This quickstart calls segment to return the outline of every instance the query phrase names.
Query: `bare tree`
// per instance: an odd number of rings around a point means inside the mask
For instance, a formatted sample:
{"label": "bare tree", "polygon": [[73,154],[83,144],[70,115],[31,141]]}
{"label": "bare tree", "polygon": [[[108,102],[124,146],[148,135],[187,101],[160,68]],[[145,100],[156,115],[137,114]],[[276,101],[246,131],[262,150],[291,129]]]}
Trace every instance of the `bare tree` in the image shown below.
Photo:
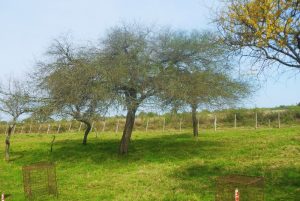
{"label": "bare tree", "polygon": [[10,79],[8,82],[8,86],[6,87],[1,86],[0,93],[0,111],[10,116],[11,118],[8,129],[6,134],[5,145],[5,160],[9,162],[10,156],[10,146],[11,142],[10,139],[13,131],[18,120],[23,114],[28,113],[32,111],[32,107],[30,95],[28,88],[27,90],[25,84],[15,80]]}

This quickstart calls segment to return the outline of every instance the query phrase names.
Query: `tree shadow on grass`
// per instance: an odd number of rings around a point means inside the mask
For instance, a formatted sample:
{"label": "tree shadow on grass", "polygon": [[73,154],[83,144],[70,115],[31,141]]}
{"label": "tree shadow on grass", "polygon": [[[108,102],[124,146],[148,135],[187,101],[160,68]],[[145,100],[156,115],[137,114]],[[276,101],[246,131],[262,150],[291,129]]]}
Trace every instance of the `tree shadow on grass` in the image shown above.
{"label": "tree shadow on grass", "polygon": [[[129,149],[129,154],[125,156],[118,155],[119,140],[115,139],[94,140],[89,140],[88,145],[82,145],[80,139],[76,140],[68,139],[55,142],[52,153],[50,153],[50,144],[45,143],[37,148],[23,151],[21,152],[25,156],[14,162],[23,164],[30,163],[37,161],[50,160],[50,161],[68,163],[91,163],[104,165],[107,163],[115,163],[119,165],[125,165],[129,163],[153,163],[178,162],[196,157],[199,158],[215,158],[220,156],[218,152],[224,145],[222,143],[211,140],[195,139],[189,134],[175,134],[173,135],[167,135],[156,137],[150,137],[139,139],[135,139],[131,141]],[[209,149],[210,155],[206,156]],[[16,152],[13,154],[21,154]]]}
{"label": "tree shadow on grass", "polygon": [[170,177],[174,178],[180,183],[177,187],[177,191],[184,191],[188,193],[195,194],[199,195],[199,197],[205,197],[208,193],[211,199],[215,196],[216,190],[216,179],[220,176],[236,174],[238,175],[253,176],[264,176],[264,192],[266,200],[274,201],[281,200],[299,200],[300,196],[300,167],[284,167],[275,169],[270,169],[267,167],[263,168],[257,164],[244,169],[239,169],[239,165],[234,165],[234,164],[212,161],[210,162],[199,162],[189,163],[182,166],[170,174]]}
{"label": "tree shadow on grass", "polygon": [[23,158],[24,157],[24,153],[22,152],[19,152],[15,153],[10,157],[9,162],[11,162],[19,160]]}
{"label": "tree shadow on grass", "polygon": [[181,192],[185,192],[185,194],[190,194],[195,195],[201,200],[214,200],[215,188],[215,183],[217,176],[224,175],[227,173],[225,168],[225,164],[219,163],[221,164],[212,163],[201,161],[192,161],[188,163],[181,166],[175,170],[169,175],[171,178],[175,178],[178,182],[178,186],[176,186],[176,191]]}

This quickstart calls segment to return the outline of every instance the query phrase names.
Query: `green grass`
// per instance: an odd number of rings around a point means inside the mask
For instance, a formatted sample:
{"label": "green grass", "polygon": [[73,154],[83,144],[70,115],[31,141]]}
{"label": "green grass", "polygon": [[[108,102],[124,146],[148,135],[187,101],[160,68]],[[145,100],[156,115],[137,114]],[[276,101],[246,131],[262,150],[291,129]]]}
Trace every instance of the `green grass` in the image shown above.
{"label": "green grass", "polygon": [[[295,194],[300,194],[300,127],[278,129],[239,130],[207,131],[201,133],[198,139],[193,138],[191,132],[168,132],[162,133],[156,132],[148,133],[134,132],[129,155],[122,157],[117,154],[117,150],[121,134],[110,133],[100,134],[97,139],[93,132],[89,137],[88,145],[84,146],[81,143],[82,134],[75,133],[71,134],[59,134],[56,139],[53,153],[49,152],[52,135],[39,135],[35,134],[13,135],[12,140],[11,154],[12,160],[8,163],[0,159],[0,190],[12,195],[6,200],[25,200],[23,191],[22,176],[22,166],[41,161],[52,161],[56,162],[59,196],[58,200],[116,200],[120,201],[139,200],[183,200],[193,200],[210,201],[214,200],[215,188],[215,180],[217,176],[231,174],[239,174],[255,176],[264,176],[266,181],[265,190],[265,201],[289,201],[300,200]],[[0,157],[4,156],[4,135],[0,135]]]}

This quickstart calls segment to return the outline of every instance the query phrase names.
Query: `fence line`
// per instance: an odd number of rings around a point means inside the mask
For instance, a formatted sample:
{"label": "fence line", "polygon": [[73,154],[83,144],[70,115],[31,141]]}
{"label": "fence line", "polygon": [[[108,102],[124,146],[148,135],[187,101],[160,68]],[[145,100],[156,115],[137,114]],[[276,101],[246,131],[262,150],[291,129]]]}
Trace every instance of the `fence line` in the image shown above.
{"label": "fence line", "polygon": [[[211,115],[205,119],[199,115],[197,118],[197,125],[198,129],[211,129],[215,131],[226,128],[234,128],[234,129],[247,127],[248,128],[253,128],[257,129],[266,127],[267,128],[280,128],[287,123],[282,120],[283,113],[277,112],[277,117],[272,116],[272,119],[268,118],[267,119],[262,115],[257,112],[255,112],[251,119],[247,119],[246,124],[244,118],[233,113],[231,120],[229,120],[217,114]],[[181,132],[187,129],[192,129],[192,123],[191,118],[184,118],[176,116],[172,118],[160,117],[156,117],[148,118],[136,118],[134,130],[141,131],[160,131],[164,132],[168,130],[177,131]],[[30,124],[22,123],[18,123],[13,129],[12,133],[48,133],[46,134],[54,133],[75,132],[79,132],[86,127],[82,122],[71,121],[69,122],[38,123],[30,122]],[[91,125],[91,132],[96,132],[96,138],[99,132],[113,132],[118,133],[120,129],[124,129],[125,119],[117,118],[118,119],[110,118],[100,121],[93,121]],[[7,134],[8,125],[7,123],[3,124],[0,124],[0,134]],[[295,123],[298,121],[292,121]],[[102,124],[102,129],[100,129]]]}

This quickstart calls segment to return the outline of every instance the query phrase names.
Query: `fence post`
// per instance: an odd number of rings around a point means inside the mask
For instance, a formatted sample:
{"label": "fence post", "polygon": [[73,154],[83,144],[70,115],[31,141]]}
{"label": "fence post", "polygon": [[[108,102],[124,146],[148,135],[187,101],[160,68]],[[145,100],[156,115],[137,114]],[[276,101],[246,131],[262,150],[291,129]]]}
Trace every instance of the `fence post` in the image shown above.
{"label": "fence post", "polygon": [[258,127],[258,123],[257,113],[257,111],[255,114],[255,129],[259,128]]}
{"label": "fence post", "polygon": [[102,132],[106,131],[105,130],[106,122],[104,119],[103,123]]}
{"label": "fence post", "polygon": [[200,124],[200,120],[198,119],[200,119],[198,115],[197,122],[197,129],[199,133]]}
{"label": "fence post", "polygon": [[15,134],[15,132],[17,125],[15,125],[14,130],[13,128],[12,134]]}
{"label": "fence post", "polygon": [[71,120],[68,131],[69,133],[71,130],[72,125],[72,121]]}
{"label": "fence post", "polygon": [[236,130],[237,122],[237,118],[235,113],[234,118],[234,127]]}
{"label": "fence post", "polygon": [[29,134],[30,132],[31,134],[32,128],[32,124],[30,124]]}
{"label": "fence post", "polygon": [[47,135],[49,133],[50,129],[50,124],[48,124]]}
{"label": "fence post", "polygon": [[119,119],[118,119],[116,124],[115,133],[117,133],[119,128]]}
{"label": "fence post", "polygon": [[271,127],[271,123],[269,118],[268,123],[268,127],[270,128]]}
{"label": "fence post", "polygon": [[61,124],[59,124],[57,131],[58,134],[60,132]]}
{"label": "fence post", "polygon": [[280,113],[280,112],[278,112],[278,128],[281,128]]}
{"label": "fence post", "polygon": [[217,118],[215,114],[214,116],[214,131],[218,130],[217,129]]}
{"label": "fence post", "polygon": [[163,120],[163,133],[165,130],[165,117]]}
{"label": "fence post", "polygon": [[180,117],[180,122],[179,127],[180,125],[179,129],[181,133],[182,130],[182,119]]}
{"label": "fence post", "polygon": [[94,126],[94,129],[96,138],[98,138],[98,131],[96,126]]}
{"label": "fence post", "polygon": [[149,119],[147,119],[146,126],[146,132],[148,132]]}
{"label": "fence post", "polygon": [[39,124],[38,133],[40,133],[41,125],[42,124]]}
{"label": "fence post", "polygon": [[9,127],[7,122],[5,129],[5,136],[7,133],[8,127]]}
{"label": "fence post", "polygon": [[82,122],[80,122],[80,126],[79,127],[78,132],[80,132],[82,126]]}
{"label": "fence post", "polygon": [[20,132],[22,135],[23,131],[23,127],[24,129],[23,125],[21,128],[21,132]]}
{"label": "fence post", "polygon": [[90,132],[94,131],[93,130],[94,124],[94,120],[92,123]]}

